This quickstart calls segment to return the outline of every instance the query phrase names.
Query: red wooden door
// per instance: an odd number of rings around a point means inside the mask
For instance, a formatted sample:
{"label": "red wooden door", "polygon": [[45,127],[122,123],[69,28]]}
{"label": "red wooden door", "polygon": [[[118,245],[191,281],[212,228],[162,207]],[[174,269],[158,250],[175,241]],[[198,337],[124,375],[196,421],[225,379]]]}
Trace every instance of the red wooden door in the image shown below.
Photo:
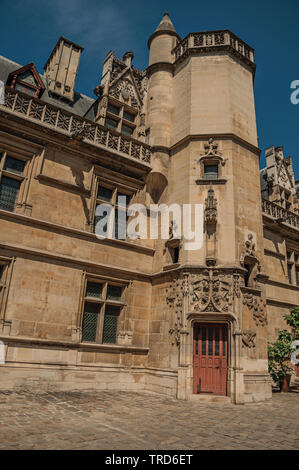
{"label": "red wooden door", "polygon": [[195,324],[194,328],[193,347],[193,394],[202,393],[218,395],[226,395],[228,346],[227,341],[227,325],[215,324]]}

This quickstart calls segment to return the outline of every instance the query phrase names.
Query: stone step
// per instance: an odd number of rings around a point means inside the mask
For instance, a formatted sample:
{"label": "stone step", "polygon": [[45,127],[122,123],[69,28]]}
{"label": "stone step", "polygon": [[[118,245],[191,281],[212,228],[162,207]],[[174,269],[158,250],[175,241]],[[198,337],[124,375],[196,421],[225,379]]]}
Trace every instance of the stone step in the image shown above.
{"label": "stone step", "polygon": [[206,394],[194,394],[189,398],[193,401],[203,402],[212,403],[227,403],[227,404],[231,403],[231,398],[227,396],[222,396]]}

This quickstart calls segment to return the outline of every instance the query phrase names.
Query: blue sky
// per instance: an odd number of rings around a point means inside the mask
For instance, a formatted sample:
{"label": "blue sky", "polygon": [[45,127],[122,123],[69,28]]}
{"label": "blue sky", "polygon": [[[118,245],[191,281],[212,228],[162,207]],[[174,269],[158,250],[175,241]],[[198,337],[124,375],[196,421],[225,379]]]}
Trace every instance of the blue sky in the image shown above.
{"label": "blue sky", "polygon": [[[299,179],[299,105],[292,105],[290,99],[290,83],[294,80],[299,80],[299,0],[214,0],[210,1],[144,0],[47,0],[0,0],[0,16],[1,20],[0,37],[0,54],[24,65],[32,60],[42,74],[45,63],[59,36],[62,35],[85,47],[80,63],[76,87],[78,91],[93,97],[93,89],[99,83],[103,60],[108,51],[112,48],[120,58],[126,50],[134,50],[134,65],[139,68],[146,68],[148,59],[147,40],[160,21],[164,11],[168,11],[178,33],[183,37],[190,32],[218,29],[230,29],[255,49],[255,59],[257,66],[255,82],[255,94],[259,141],[259,146],[264,154],[265,148],[271,145],[284,145],[285,156],[292,155],[296,171],[296,178]],[[265,163],[262,157],[261,166]]]}

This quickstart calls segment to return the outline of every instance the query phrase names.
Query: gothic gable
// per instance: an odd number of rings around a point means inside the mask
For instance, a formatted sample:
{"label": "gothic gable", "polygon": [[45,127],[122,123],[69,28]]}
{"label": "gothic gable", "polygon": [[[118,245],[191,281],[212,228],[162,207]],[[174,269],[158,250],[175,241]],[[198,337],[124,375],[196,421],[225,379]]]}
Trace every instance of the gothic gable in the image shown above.
{"label": "gothic gable", "polygon": [[130,105],[136,108],[142,106],[142,98],[139,90],[133,73],[130,68],[126,68],[119,74],[117,78],[112,81],[109,87],[109,94],[120,101]]}
{"label": "gothic gable", "polygon": [[284,160],[282,160],[278,166],[277,175],[278,184],[286,189],[290,190],[293,188],[293,184],[292,179],[289,173],[288,169]]}

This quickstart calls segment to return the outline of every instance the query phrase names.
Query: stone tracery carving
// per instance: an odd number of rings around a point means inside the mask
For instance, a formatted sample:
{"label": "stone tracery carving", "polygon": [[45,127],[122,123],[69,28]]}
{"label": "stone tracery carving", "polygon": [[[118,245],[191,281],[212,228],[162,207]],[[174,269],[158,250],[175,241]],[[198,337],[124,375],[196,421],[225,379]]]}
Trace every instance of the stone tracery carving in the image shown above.
{"label": "stone tracery carving", "polygon": [[171,280],[170,286],[166,290],[166,303],[170,309],[174,311],[174,323],[172,328],[168,331],[173,338],[172,344],[180,345],[180,336],[183,325],[183,304],[182,293],[185,289],[185,285],[183,288],[183,279],[179,278]]}
{"label": "stone tracery carving", "polygon": [[226,312],[230,310],[232,306],[234,295],[233,278],[231,274],[224,274],[217,270],[208,269],[197,275],[191,275],[190,292],[190,300],[191,308],[194,310],[210,312],[214,311],[219,312]]}
{"label": "stone tracery carving", "polygon": [[109,94],[115,98],[128,103],[130,99],[130,105],[136,108],[138,107],[138,103],[133,85],[128,79],[124,79],[119,81],[118,81],[115,86],[112,86],[109,91]]}

